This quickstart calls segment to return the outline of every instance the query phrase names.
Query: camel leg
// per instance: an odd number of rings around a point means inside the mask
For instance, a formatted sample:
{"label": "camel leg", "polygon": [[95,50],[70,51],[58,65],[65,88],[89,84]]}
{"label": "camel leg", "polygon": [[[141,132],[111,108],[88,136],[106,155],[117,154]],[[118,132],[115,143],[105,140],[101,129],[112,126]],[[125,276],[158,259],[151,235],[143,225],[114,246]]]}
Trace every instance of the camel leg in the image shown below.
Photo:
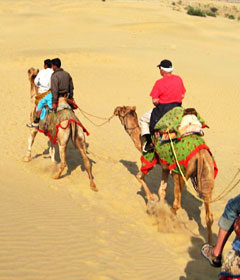
{"label": "camel leg", "polygon": [[60,144],[59,142],[59,153],[61,162],[60,163],[59,169],[56,175],[52,177],[55,179],[59,179],[61,177],[62,173],[64,170],[66,166],[66,151],[67,143]]}
{"label": "camel leg", "polygon": [[212,162],[212,158],[207,150],[201,150],[199,154],[199,157],[197,166],[198,188],[199,192],[202,193],[203,199],[204,199],[205,213],[205,219],[207,227],[208,233],[208,241],[211,245],[212,243],[212,233],[213,215],[210,208],[210,203],[212,195],[212,191],[214,186],[214,167]]}
{"label": "camel leg", "polygon": [[167,184],[169,175],[169,171],[170,170],[162,168],[162,176],[159,189],[158,193],[159,195],[160,200],[164,201],[166,196],[166,192]]}
{"label": "camel leg", "polygon": [[54,164],[55,160],[55,148],[52,142],[50,142],[49,152],[51,159],[51,160]]}
{"label": "camel leg", "polygon": [[84,162],[84,165],[87,171],[90,182],[90,187],[92,190],[97,192],[98,190],[93,180],[93,176],[92,175],[90,162],[87,156],[85,143],[84,138],[85,137],[79,137],[81,136],[77,135],[76,140],[76,145],[78,148],[80,152]]}
{"label": "camel leg", "polygon": [[34,142],[36,135],[38,131],[36,128],[31,128],[30,130],[30,134],[28,138],[28,149],[26,155],[23,159],[23,161],[27,162],[31,161],[31,154],[32,146]]}
{"label": "camel leg", "polygon": [[144,179],[145,175],[145,174],[140,171],[139,171],[137,175],[136,176],[137,180],[139,181],[142,186],[144,190],[148,201],[154,200],[154,197],[147,185]]}
{"label": "camel leg", "polygon": [[213,219],[213,215],[210,208],[210,203],[208,202],[204,202],[206,216],[205,218],[208,231],[208,243],[211,244],[212,244],[212,229]]}
{"label": "camel leg", "polygon": [[181,197],[182,191],[184,187],[184,181],[181,175],[177,174],[178,173],[173,173],[174,187],[174,194],[173,211],[175,215],[177,211],[181,206]]}
{"label": "camel leg", "polygon": [[[67,144],[69,140],[70,136],[70,133],[71,131],[69,126],[68,128],[64,129],[59,128],[58,134],[58,138],[59,152],[61,162],[60,163],[59,169],[56,175],[52,177],[55,179],[59,179],[62,174],[63,171],[66,166],[66,150]],[[62,124],[65,125],[65,123]]]}

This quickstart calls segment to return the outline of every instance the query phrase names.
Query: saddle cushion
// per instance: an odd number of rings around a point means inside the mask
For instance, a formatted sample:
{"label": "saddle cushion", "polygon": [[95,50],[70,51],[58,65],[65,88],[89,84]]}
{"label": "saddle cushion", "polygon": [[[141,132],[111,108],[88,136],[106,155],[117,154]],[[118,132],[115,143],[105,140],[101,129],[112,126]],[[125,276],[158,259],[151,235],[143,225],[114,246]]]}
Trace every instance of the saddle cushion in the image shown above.
{"label": "saddle cushion", "polygon": [[206,126],[205,122],[197,112],[197,116],[193,115],[185,115],[184,117],[184,108],[180,107],[176,107],[166,113],[157,123],[153,129],[159,131],[161,135],[162,134],[169,132],[175,132],[177,137],[179,137],[186,132],[194,131],[198,132],[202,129],[201,128]]}
{"label": "saddle cushion", "polygon": [[[74,122],[81,127],[86,134],[89,135],[89,133],[79,120],[73,111],[69,109],[64,109],[56,113],[49,111],[45,118],[46,119],[40,120],[39,124],[39,128],[38,130],[48,136],[51,141],[55,144],[56,144],[57,140],[57,136],[59,128],[65,129],[69,126],[71,122]],[[68,123],[66,127],[62,127],[61,124],[62,121],[66,121],[67,119]]]}

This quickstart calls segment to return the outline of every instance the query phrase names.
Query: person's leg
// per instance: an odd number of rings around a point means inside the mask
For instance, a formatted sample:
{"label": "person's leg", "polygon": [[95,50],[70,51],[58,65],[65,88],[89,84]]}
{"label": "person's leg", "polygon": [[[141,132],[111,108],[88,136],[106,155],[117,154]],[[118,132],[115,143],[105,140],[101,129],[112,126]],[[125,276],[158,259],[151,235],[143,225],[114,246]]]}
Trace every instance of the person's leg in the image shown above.
{"label": "person's leg", "polygon": [[45,105],[46,105],[50,108],[48,109],[52,109],[52,93],[50,92],[45,98],[45,103],[46,101]]}
{"label": "person's leg", "polygon": [[142,115],[139,121],[141,129],[141,136],[145,138],[146,140],[146,142],[143,148],[143,151],[146,152],[152,150],[154,146],[153,145],[150,132],[150,128],[149,127],[150,121],[152,110],[151,108],[151,110]]}
{"label": "person's leg", "polygon": [[151,110],[142,115],[139,121],[141,129],[141,136],[143,136],[148,134],[150,135],[149,125],[150,123],[150,119],[152,111],[152,108]]}
{"label": "person's leg", "polygon": [[240,212],[240,195],[239,195],[234,198],[229,200],[225,207],[224,211],[218,223],[219,227],[218,237],[217,238],[217,242],[215,246],[211,246],[210,244],[204,244],[202,247],[201,251],[204,257],[205,257],[210,261],[211,265],[216,266],[216,261],[220,262],[221,260],[221,256],[225,245],[234,228],[234,222],[238,216]]}
{"label": "person's leg", "polygon": [[32,123],[33,124],[27,124],[27,127],[31,128],[33,127],[38,128],[39,123],[40,119],[40,114],[41,116],[42,108],[45,106],[46,102],[45,96],[44,98],[40,100],[37,106],[36,111],[36,116]]}
{"label": "person's leg", "polygon": [[47,103],[47,96],[44,97],[44,98],[40,100],[37,106],[36,113],[36,117],[34,121],[35,124],[38,124],[40,120],[40,115],[41,117],[42,110]]}

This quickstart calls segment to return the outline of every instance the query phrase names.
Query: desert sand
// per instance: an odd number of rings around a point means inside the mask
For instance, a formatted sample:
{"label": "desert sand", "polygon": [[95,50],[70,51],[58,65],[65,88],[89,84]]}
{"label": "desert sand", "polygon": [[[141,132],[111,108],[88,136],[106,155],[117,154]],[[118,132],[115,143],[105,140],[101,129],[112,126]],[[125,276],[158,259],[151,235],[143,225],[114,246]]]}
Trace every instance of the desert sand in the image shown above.
{"label": "desert sand", "polygon": [[[239,147],[240,61],[240,22],[222,17],[213,17],[200,18],[187,15],[185,11],[174,11],[171,6],[171,1],[145,0],[140,1],[110,0],[103,2],[99,0],[43,1],[6,0],[0,2],[0,58],[1,100],[0,137],[1,141],[0,180],[1,195],[0,202],[0,280],[143,280],[152,279],[187,280],[216,279],[220,269],[212,268],[200,255],[200,247],[206,240],[207,232],[205,226],[203,205],[187,191],[183,191],[182,208],[175,219],[170,218],[170,209],[166,206],[157,218],[147,215],[143,191],[135,178],[140,166],[139,154],[116,117],[102,127],[96,127],[81,115],[78,110],[77,115],[90,132],[86,140],[98,193],[90,191],[88,178],[78,151],[69,145],[67,153],[68,167],[60,180],[51,179],[56,168],[48,156],[48,139],[42,134],[37,135],[33,148],[33,160],[27,164],[22,161],[27,149],[27,139],[29,131],[25,124],[29,121],[29,84],[26,71],[31,67],[42,69],[44,59],[59,57],[62,61],[62,67],[72,75],[75,87],[75,99],[81,109],[100,117],[110,117],[116,106],[129,105],[137,107],[138,117],[152,107],[149,94],[154,82],[161,77],[156,66],[165,57],[173,61],[174,73],[180,75],[184,81],[187,91],[183,106],[197,108],[210,127],[205,133],[205,138],[216,160],[219,170],[213,194],[214,198],[226,187],[238,170],[240,153]],[[239,186],[220,201],[212,204],[214,219],[213,231],[215,241],[218,229],[217,222],[228,199],[239,193]],[[151,190],[156,194],[159,185],[161,169],[157,166],[147,178]],[[170,177],[168,185],[167,202],[170,206],[173,200],[173,183]],[[231,246],[232,236],[225,249],[224,255]],[[208,2],[216,6],[224,2]],[[92,119],[98,124],[102,120]]]}

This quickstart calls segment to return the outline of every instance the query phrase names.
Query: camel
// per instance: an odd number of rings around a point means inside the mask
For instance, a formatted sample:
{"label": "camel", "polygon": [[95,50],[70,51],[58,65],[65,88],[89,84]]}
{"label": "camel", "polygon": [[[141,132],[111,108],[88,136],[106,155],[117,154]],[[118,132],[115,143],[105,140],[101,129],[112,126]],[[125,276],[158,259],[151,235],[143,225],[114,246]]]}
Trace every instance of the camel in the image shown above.
{"label": "camel", "polygon": [[[87,171],[90,182],[90,188],[94,191],[98,191],[94,182],[93,179],[90,162],[87,156],[85,138],[83,128],[78,125],[74,122],[70,122],[68,126],[68,120],[66,120],[61,122],[61,126],[59,127],[57,137],[57,141],[59,148],[60,160],[61,160],[59,169],[56,175],[52,178],[56,179],[60,178],[66,166],[66,150],[68,141],[71,139],[74,145],[78,148],[83,159],[84,165]],[[27,162],[31,161],[31,152],[33,143],[38,132],[38,129],[34,128],[30,128],[30,135],[28,139],[28,149],[26,155],[23,160]],[[52,142],[49,151],[52,161],[55,162],[55,150]],[[66,102],[64,98],[59,98],[59,106]],[[34,79],[29,79],[31,84],[31,91],[34,87]],[[34,68],[33,67],[31,71],[34,72]]]}
{"label": "camel", "polygon": [[35,108],[35,98],[38,93],[37,87],[34,82],[34,80],[36,77],[39,71],[39,69],[30,68],[29,70],[28,68],[28,78],[30,82],[30,123],[34,122],[33,121],[33,116]]}
{"label": "camel", "polygon": [[[210,203],[212,195],[212,191],[214,186],[214,168],[213,161],[210,154],[206,149],[202,149],[189,160],[186,170],[184,175],[187,180],[192,177],[197,181],[197,189],[202,195],[204,202],[206,216],[205,217],[207,227],[208,231],[208,241],[211,245],[212,241],[212,233],[213,215],[210,208]],[[125,106],[121,107],[120,106],[115,108],[114,115],[118,116],[127,133],[128,133],[132,140],[136,148],[142,153],[142,148],[141,131],[139,126],[138,119],[136,111],[136,107]],[[183,178],[179,173],[172,172],[172,175],[174,183],[174,200],[172,208],[174,213],[176,214],[178,209],[181,207],[181,196],[185,183]],[[167,165],[161,163],[162,169],[162,176],[158,193],[160,201],[165,201],[166,193],[168,178],[170,172]],[[154,204],[155,202],[154,197],[146,183],[144,179],[145,175],[140,170],[136,176],[137,180],[141,183],[145,192],[148,202]]]}

